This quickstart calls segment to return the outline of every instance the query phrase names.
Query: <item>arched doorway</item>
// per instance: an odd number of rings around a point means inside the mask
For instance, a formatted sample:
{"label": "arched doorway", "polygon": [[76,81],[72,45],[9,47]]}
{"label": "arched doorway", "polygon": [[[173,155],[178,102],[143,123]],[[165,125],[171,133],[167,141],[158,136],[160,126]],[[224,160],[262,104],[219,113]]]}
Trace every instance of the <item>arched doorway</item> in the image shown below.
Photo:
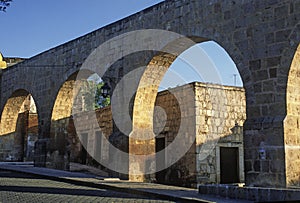
{"label": "arched doorway", "polygon": [[34,145],[38,138],[38,115],[36,106],[33,98],[31,94],[25,90],[21,89],[14,92],[7,101],[5,105],[1,116],[0,131],[1,136],[0,137],[2,145],[2,151],[0,159],[3,161],[34,161]]}

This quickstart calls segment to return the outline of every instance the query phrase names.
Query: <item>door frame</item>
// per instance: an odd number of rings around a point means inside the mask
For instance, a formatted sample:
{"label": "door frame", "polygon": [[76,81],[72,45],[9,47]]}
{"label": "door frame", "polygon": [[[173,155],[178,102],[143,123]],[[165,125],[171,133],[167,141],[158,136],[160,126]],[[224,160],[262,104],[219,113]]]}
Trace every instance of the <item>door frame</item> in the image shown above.
{"label": "door frame", "polygon": [[241,183],[245,182],[244,167],[244,154],[243,145],[241,144],[223,143],[219,143],[216,147],[216,167],[217,183],[220,184],[221,182],[221,164],[220,149],[221,147],[238,148],[238,161],[239,175],[239,179]]}

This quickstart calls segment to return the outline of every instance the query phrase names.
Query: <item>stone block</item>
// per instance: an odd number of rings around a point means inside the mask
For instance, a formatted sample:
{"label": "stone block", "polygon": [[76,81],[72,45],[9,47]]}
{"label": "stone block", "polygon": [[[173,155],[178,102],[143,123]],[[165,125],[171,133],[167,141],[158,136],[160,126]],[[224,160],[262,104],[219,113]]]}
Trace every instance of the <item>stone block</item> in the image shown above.
{"label": "stone block", "polygon": [[252,60],[254,61],[249,61],[249,67],[252,71],[256,71],[261,69],[261,60]]}
{"label": "stone block", "polygon": [[248,195],[248,190],[244,187],[237,187],[235,193],[236,191],[236,198],[239,199],[247,199]]}
{"label": "stone block", "polygon": [[208,194],[208,189],[206,185],[199,185],[198,188],[198,192],[201,194]]}
{"label": "stone block", "polygon": [[245,189],[247,190],[247,199],[252,201],[256,201],[260,200],[257,198],[259,197],[258,188],[257,188],[251,187],[253,188],[249,188]]}
{"label": "stone block", "polygon": [[286,196],[286,192],[283,188],[283,190],[279,189],[271,189],[269,192],[269,199],[267,200],[272,201],[283,201],[287,199]]}
{"label": "stone block", "polygon": [[229,190],[229,186],[227,185],[219,185],[214,187],[218,188],[218,192],[217,195],[227,198],[229,194],[228,195]]}
{"label": "stone block", "polygon": [[289,12],[289,10],[288,5],[284,5],[280,6],[276,8],[275,7],[274,14],[275,19],[284,18],[282,17],[286,15],[285,14]]}

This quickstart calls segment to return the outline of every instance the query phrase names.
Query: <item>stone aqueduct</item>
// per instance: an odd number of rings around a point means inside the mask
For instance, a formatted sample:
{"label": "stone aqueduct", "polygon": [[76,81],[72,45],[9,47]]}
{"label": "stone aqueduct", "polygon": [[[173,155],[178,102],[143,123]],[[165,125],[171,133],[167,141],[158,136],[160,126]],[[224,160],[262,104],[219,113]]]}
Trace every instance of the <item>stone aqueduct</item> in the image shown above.
{"label": "stone aqueduct", "polygon": [[[37,107],[39,122],[39,138],[44,139],[49,137],[52,119],[57,119],[61,117],[70,116],[72,102],[71,89],[74,81],[72,80],[85,60],[95,48],[112,38],[131,31],[146,29],[158,29],[172,31],[188,37],[197,43],[212,40],[220,44],[229,54],[237,66],[243,81],[246,92],[247,114],[247,119],[244,125],[244,151],[246,185],[252,184],[264,186],[272,185],[280,187],[293,186],[300,186],[300,95],[299,91],[300,81],[300,1],[288,0],[260,0],[232,1],[167,0],[163,2],[76,39],[44,52],[10,68],[2,70],[0,102],[1,121],[0,128],[3,135],[14,131],[19,109],[25,98],[30,93],[34,99]],[[150,63],[164,63],[164,69],[152,69],[149,65],[144,71],[143,80],[147,80],[150,75],[155,77],[152,88],[157,88],[162,76],[176,57],[152,51],[143,51],[125,56],[112,65],[105,74],[103,78],[113,89],[123,75],[134,69]],[[152,111],[157,92],[150,89],[144,89],[136,94],[141,98],[148,98],[150,104],[134,104],[139,111]],[[259,154],[262,142],[267,158],[259,161]],[[111,52],[103,53],[109,57],[118,48],[111,45]],[[190,47],[181,48],[180,53]]]}

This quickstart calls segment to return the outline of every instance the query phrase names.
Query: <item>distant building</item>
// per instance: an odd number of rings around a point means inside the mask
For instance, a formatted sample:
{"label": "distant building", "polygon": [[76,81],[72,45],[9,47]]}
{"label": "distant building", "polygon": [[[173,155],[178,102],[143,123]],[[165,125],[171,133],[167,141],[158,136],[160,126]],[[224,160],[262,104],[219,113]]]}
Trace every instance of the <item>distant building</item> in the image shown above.
{"label": "distant building", "polygon": [[0,51],[0,68],[3,69],[7,68],[8,67],[12,66],[25,60],[25,58],[15,57],[3,57],[2,53]]}
{"label": "distant building", "polygon": [[3,60],[3,56],[0,51],[0,67],[1,69],[5,69],[7,67],[7,63]]}
{"label": "distant building", "polygon": [[7,63],[7,67],[9,67],[21,62],[27,59],[23,58],[15,57],[4,57],[4,61]]}

